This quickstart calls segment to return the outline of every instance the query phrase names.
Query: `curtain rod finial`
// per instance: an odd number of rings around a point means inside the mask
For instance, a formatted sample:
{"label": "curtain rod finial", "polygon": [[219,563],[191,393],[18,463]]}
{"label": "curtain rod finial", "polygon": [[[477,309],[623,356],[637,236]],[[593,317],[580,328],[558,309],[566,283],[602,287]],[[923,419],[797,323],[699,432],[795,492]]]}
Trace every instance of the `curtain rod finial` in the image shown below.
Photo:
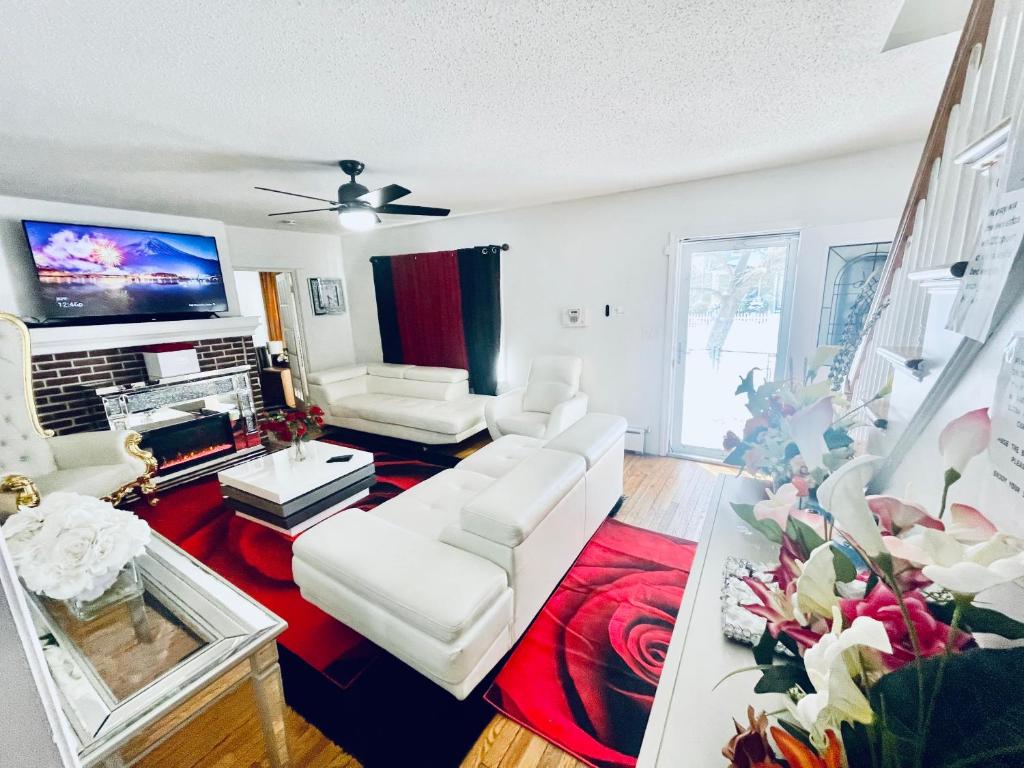
{"label": "curtain rod finial", "polygon": [[501,250],[503,251],[507,251],[511,248],[510,247],[508,243],[503,243],[501,246]]}

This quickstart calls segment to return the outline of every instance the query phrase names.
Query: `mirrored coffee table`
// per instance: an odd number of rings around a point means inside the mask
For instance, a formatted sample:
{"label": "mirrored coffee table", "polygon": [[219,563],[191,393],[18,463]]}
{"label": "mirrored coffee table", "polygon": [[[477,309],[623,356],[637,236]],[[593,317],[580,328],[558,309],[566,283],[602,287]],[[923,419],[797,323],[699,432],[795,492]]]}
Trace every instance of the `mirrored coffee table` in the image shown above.
{"label": "mirrored coffee table", "polygon": [[254,692],[270,762],[276,768],[289,765],[283,718],[284,701],[275,639],[286,627],[286,623],[167,540],[155,534],[145,555],[135,560],[146,588],[143,595],[114,607],[88,622],[77,621],[63,603],[32,595],[30,601],[45,656],[56,683],[63,708],[77,740],[81,760],[84,766],[130,766],[221,698],[248,680]]}

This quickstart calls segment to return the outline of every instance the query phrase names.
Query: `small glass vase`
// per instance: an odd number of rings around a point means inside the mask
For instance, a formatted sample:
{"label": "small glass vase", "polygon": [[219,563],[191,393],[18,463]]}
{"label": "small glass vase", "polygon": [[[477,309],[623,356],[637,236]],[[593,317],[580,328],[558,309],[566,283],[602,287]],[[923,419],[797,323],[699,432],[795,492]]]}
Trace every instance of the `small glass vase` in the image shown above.
{"label": "small glass vase", "polygon": [[140,596],[144,593],[144,585],[133,558],[121,569],[114,581],[99,597],[89,600],[73,598],[64,601],[70,613],[80,621],[90,621],[114,606]]}
{"label": "small glass vase", "polygon": [[305,461],[307,457],[305,451],[304,446],[305,440],[297,436],[293,438],[292,461],[299,462]]}

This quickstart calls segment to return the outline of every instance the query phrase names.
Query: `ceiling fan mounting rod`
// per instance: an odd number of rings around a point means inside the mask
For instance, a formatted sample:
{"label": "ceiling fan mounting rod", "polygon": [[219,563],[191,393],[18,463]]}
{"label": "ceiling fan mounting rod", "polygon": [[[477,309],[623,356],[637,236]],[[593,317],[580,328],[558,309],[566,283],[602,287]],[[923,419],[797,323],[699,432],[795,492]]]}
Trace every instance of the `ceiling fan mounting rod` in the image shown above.
{"label": "ceiling fan mounting rod", "polygon": [[363,171],[365,166],[362,162],[355,160],[341,160],[338,164],[344,173],[349,176],[352,182],[355,182],[355,178]]}

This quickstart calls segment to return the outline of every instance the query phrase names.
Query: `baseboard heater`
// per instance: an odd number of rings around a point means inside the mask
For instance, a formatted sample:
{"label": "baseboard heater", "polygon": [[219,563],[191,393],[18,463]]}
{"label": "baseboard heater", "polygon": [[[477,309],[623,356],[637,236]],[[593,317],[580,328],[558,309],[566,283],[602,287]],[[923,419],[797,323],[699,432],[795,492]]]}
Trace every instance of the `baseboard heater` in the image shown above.
{"label": "baseboard heater", "polygon": [[638,427],[627,427],[624,444],[625,450],[639,454],[645,454],[647,428]]}

